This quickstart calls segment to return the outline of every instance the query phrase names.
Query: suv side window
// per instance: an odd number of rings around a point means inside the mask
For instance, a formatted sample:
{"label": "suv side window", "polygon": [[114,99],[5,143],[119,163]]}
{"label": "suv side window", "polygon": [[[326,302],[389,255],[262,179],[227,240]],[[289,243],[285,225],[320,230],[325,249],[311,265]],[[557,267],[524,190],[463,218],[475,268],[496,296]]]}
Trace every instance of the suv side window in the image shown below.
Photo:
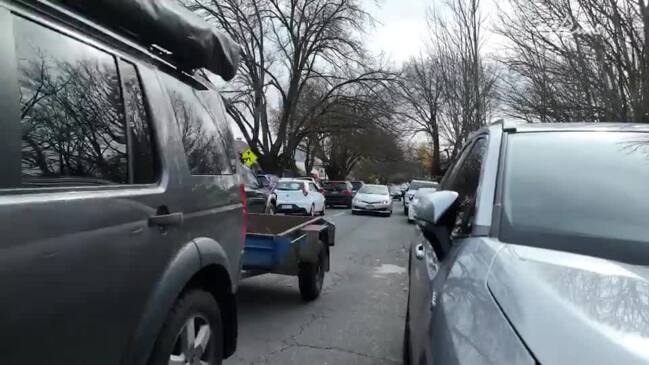
{"label": "suv side window", "polygon": [[309,189],[310,191],[319,192],[319,190],[314,183],[309,183]]}
{"label": "suv side window", "polygon": [[198,94],[208,112],[211,116],[216,125],[220,143],[224,147],[225,157],[228,159],[230,171],[224,173],[232,174],[236,170],[236,164],[240,159],[235,149],[235,141],[230,126],[234,124],[230,116],[226,111],[219,93],[210,89],[203,91],[199,91]]}
{"label": "suv side window", "polygon": [[222,137],[217,124],[205,107],[203,101],[199,98],[197,89],[169,75],[163,73],[162,77],[168,91],[174,111],[191,175],[211,175],[232,174],[233,170],[225,149],[225,141]]}
{"label": "suv side window", "polygon": [[126,126],[119,78],[115,58],[111,55],[85,43],[21,17],[14,16],[14,30],[18,71],[22,137],[22,187],[111,184],[125,184],[129,183]]}
{"label": "suv side window", "polygon": [[442,190],[450,190],[455,191],[459,194],[458,199],[458,211],[456,219],[457,233],[464,234],[469,234],[471,230],[471,222],[474,215],[475,202],[479,181],[482,164],[486,150],[487,142],[486,138],[480,138],[474,142],[472,146],[463,152],[463,154],[446,182]]}
{"label": "suv side window", "polygon": [[137,70],[135,65],[120,59],[119,64],[123,85],[123,93],[129,136],[129,153],[130,157],[129,172],[129,176],[131,176],[131,183],[138,184],[146,184],[156,182],[156,161],[154,155],[154,144],[152,136],[152,131],[144,102],[144,96]]}

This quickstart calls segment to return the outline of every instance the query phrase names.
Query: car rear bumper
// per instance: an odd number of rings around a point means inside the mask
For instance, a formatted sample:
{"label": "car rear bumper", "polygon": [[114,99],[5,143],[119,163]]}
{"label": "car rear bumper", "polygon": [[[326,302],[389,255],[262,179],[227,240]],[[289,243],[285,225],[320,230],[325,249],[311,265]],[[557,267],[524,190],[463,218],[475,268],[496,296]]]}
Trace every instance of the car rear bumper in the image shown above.
{"label": "car rear bumper", "polygon": [[347,205],[351,204],[352,198],[351,196],[325,196],[326,204],[331,205]]}
{"label": "car rear bumper", "polygon": [[278,204],[275,211],[278,213],[293,214],[306,214],[309,212],[308,211],[305,207],[301,207],[297,205],[293,204]]}

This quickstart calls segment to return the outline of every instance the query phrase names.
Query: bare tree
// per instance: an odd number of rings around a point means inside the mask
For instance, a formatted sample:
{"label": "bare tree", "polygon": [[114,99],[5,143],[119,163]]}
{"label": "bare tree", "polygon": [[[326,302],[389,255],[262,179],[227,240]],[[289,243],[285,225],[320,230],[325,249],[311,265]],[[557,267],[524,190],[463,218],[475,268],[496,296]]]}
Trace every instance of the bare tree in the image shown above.
{"label": "bare tree", "polygon": [[432,176],[441,176],[440,151],[440,119],[443,112],[445,77],[441,72],[440,55],[436,54],[437,50],[433,50],[427,54],[422,54],[406,63],[402,75],[402,80],[399,84],[400,115],[407,119],[413,127],[410,131],[414,133],[425,133],[432,142],[432,160],[430,172]]}
{"label": "bare tree", "polygon": [[[286,167],[292,167],[294,151],[312,131],[311,123],[331,101],[354,91],[359,84],[371,90],[389,80],[393,77],[374,68],[367,61],[365,50],[358,36],[373,19],[362,9],[358,0],[186,0],[187,6],[214,21],[242,45],[244,53],[242,70],[233,84],[233,89],[224,91],[228,97],[227,109],[242,131],[246,140],[255,153],[260,156],[260,163],[265,170],[278,171]],[[306,86],[315,80],[326,85],[326,91],[309,112],[297,113]],[[269,117],[269,100],[272,96],[279,99],[278,110],[275,120],[271,121]]]}
{"label": "bare tree", "polygon": [[471,132],[486,124],[494,105],[496,76],[495,69],[483,60],[481,47],[483,40],[479,0],[447,0],[442,11],[434,7],[430,9],[428,23],[430,38],[426,52],[416,58],[411,59],[404,67],[401,77],[399,92],[399,114],[409,121],[412,133],[424,133],[432,143],[432,160],[430,167],[432,177],[441,175],[441,148],[443,144],[450,145],[454,155]]}
{"label": "bare tree", "polygon": [[522,0],[508,0],[512,11],[502,12],[500,32],[512,42],[510,56],[503,59],[512,74],[508,79],[507,87],[511,92],[503,94],[511,115],[532,121],[565,122],[629,121],[649,122],[649,49],[646,44],[649,27],[649,16],[646,1],[568,0],[531,2]]}

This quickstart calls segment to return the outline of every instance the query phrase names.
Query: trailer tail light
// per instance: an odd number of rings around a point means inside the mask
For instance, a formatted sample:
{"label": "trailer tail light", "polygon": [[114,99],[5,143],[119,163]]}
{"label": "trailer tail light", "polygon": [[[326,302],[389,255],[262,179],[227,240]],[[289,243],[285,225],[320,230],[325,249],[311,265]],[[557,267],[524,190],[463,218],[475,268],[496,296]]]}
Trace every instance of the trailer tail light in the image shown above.
{"label": "trailer tail light", "polygon": [[248,220],[248,213],[249,215],[247,204],[245,187],[244,183],[240,185],[240,190],[241,198],[243,205],[243,219],[242,236],[241,247],[244,248],[246,239]]}

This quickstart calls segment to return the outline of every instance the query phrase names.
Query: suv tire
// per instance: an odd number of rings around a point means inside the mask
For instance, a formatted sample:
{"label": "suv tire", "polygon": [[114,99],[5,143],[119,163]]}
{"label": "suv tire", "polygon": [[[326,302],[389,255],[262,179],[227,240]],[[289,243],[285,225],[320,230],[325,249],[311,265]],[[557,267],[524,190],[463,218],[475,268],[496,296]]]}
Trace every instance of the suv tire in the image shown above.
{"label": "suv tire", "polygon": [[323,284],[325,273],[324,263],[326,253],[321,252],[317,263],[304,263],[300,264],[299,269],[298,276],[300,293],[303,300],[310,301],[316,299],[320,294]]}
{"label": "suv tire", "polygon": [[[181,361],[184,357],[186,363],[190,364],[197,357],[211,365],[221,365],[223,355],[223,338],[220,308],[211,294],[202,290],[190,290],[182,295],[176,302],[168,316],[157,339],[148,364],[153,365],[168,365],[172,356]],[[183,339],[192,331],[194,339],[192,348],[188,348]],[[204,342],[200,340],[208,336]]]}

